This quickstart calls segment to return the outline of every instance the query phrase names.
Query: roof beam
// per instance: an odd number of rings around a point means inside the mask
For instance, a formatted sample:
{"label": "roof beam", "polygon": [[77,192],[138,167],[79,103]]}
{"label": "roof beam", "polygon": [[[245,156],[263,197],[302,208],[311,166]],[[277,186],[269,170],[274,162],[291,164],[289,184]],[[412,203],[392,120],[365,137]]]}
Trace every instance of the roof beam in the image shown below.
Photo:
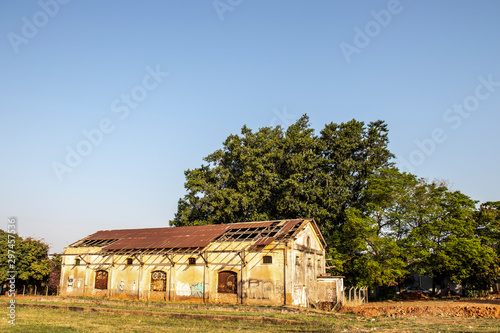
{"label": "roof beam", "polygon": [[173,267],[175,266],[175,262],[171,259],[169,254],[165,254],[164,256],[168,259],[171,264],[172,268]]}

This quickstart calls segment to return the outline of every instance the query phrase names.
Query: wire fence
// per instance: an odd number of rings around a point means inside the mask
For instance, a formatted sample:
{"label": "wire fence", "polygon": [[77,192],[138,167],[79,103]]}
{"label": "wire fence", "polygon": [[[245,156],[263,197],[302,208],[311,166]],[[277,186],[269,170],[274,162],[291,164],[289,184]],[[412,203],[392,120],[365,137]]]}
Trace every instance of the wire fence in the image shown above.
{"label": "wire fence", "polygon": [[29,286],[23,285],[18,288],[15,293],[18,296],[58,296],[59,294],[59,286],[55,287],[43,286]]}
{"label": "wire fence", "polygon": [[368,287],[366,286],[364,287],[352,287],[348,290],[346,289],[344,293],[346,294],[344,297],[344,304],[349,306],[359,305],[364,303],[368,303]]}

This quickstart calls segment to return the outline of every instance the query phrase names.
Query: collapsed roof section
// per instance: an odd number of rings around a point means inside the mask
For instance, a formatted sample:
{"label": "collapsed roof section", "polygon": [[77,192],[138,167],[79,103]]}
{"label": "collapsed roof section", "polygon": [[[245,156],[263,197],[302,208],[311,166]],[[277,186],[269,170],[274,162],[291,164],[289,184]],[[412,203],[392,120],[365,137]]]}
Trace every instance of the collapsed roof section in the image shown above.
{"label": "collapsed roof section", "polygon": [[173,227],[138,229],[110,230],[99,231],[69,246],[73,248],[90,247],[101,247],[102,253],[114,253],[119,254],[137,252],[148,254],[164,254],[182,252],[201,253],[210,243],[242,242],[246,244],[243,248],[268,245],[272,243],[279,244],[293,237],[307,224],[311,222],[324,246],[325,242],[313,219],[295,219],[293,220],[282,220],[258,222],[245,222],[241,223],[177,227]]}

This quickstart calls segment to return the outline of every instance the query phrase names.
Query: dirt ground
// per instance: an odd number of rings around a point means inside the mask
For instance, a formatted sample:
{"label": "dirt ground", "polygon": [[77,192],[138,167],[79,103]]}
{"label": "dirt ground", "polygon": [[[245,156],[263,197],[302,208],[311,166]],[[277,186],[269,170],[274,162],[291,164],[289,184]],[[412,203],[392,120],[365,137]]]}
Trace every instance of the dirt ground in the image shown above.
{"label": "dirt ground", "polygon": [[379,302],[367,303],[357,306],[345,306],[341,309],[340,313],[354,313],[358,315],[370,317],[382,316],[393,317],[452,317],[475,318],[500,318],[500,299],[492,298],[494,299],[475,299],[453,300],[411,300],[388,302]]}

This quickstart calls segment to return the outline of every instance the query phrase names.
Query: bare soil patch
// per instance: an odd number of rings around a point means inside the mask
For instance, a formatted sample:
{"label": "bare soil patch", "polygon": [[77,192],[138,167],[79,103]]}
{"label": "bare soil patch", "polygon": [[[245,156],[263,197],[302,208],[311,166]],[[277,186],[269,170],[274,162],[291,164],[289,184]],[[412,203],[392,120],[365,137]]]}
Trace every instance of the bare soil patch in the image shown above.
{"label": "bare soil patch", "polygon": [[373,317],[379,316],[396,317],[452,317],[475,318],[500,318],[500,300],[490,299],[469,299],[465,300],[447,300],[449,301],[435,300],[405,301],[391,302],[380,302],[368,303],[357,306],[346,306],[341,309],[340,313],[353,313],[364,316]]}

